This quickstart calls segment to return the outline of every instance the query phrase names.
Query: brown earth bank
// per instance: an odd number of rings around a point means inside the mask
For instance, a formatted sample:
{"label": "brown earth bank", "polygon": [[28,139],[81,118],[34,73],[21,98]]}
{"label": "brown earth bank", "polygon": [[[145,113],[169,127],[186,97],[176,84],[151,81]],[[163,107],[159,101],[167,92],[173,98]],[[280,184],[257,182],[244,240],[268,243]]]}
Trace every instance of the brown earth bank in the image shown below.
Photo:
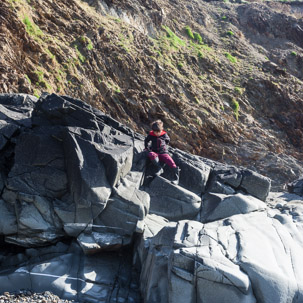
{"label": "brown earth bank", "polygon": [[83,100],[100,109],[138,132],[146,134],[153,119],[162,119],[172,140],[172,146],[212,159],[253,169],[273,179],[273,190],[281,190],[286,183],[299,177],[303,172],[302,158],[303,132],[303,2],[254,2],[232,3],[223,1],[131,0],[85,0],[2,0],[0,6],[0,93],[28,93],[38,96],[44,91],[70,95]]}

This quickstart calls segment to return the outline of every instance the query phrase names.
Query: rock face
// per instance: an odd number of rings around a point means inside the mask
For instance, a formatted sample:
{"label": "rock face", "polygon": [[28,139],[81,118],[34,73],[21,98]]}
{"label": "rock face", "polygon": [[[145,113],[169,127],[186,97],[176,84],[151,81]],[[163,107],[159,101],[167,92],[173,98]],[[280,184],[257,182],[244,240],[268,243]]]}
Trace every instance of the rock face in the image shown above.
{"label": "rock face", "polygon": [[1,174],[0,221],[0,239],[3,243],[0,253],[0,292],[30,289],[37,292],[50,291],[66,299],[81,302],[240,302],[303,302],[302,270],[303,238],[303,203],[299,196],[292,195],[286,197],[270,194],[271,180],[246,168],[227,165],[189,154],[177,149],[170,149],[170,154],[181,169],[180,184],[175,186],[170,180],[171,170],[164,166],[164,174],[156,177],[152,175],[153,168],[144,151],[143,137],[115,120],[81,101],[70,97],[44,94],[38,99],[28,95],[0,95]]}

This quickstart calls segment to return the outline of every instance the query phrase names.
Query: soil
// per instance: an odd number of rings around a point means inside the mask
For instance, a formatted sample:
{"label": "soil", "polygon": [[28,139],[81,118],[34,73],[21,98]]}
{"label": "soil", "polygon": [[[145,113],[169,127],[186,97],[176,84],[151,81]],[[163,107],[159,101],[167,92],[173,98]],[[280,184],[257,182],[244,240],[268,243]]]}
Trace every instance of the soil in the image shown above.
{"label": "soil", "polygon": [[282,190],[286,183],[298,178],[303,172],[302,157],[303,131],[303,2],[228,2],[224,1],[128,0],[2,0],[0,4],[0,93],[26,93],[38,96],[43,92],[71,95],[96,107],[140,133],[146,134],[152,121],[159,118],[163,120],[173,146],[201,156],[239,166],[244,166],[264,174],[272,179],[273,190]]}

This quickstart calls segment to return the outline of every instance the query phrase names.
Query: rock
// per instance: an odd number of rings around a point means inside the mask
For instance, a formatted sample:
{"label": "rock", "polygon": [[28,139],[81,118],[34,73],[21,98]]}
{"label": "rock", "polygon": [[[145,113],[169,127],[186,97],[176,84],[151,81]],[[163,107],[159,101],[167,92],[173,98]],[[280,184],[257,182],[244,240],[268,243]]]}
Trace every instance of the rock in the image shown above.
{"label": "rock", "polygon": [[186,218],[194,218],[198,213],[200,209],[201,205],[201,198],[197,195],[179,186],[174,185],[169,181],[161,177],[156,177],[149,185],[149,187],[145,189],[150,195],[150,213],[165,217],[167,219],[173,221],[177,221]]}
{"label": "rock", "polygon": [[232,191],[244,191],[249,194],[263,201],[265,201],[268,194],[270,190],[271,181],[270,179],[250,170],[236,167],[219,164],[214,163],[214,167],[212,171],[211,171],[209,184],[207,190],[209,192],[215,192],[227,194],[232,193]]}
{"label": "rock", "polygon": [[[302,225],[291,220],[283,224],[275,218],[280,211],[277,211],[275,216],[269,215],[265,211],[239,215],[235,215],[227,219],[204,224],[194,221],[179,221],[176,228],[164,227],[149,243],[148,257],[143,266],[141,278],[141,287],[145,302],[259,302],[285,302],[286,298],[290,298],[296,302],[302,300],[303,293],[301,289],[302,274],[300,270],[300,255],[303,249],[303,243],[298,229]],[[168,291],[163,291],[166,286]],[[147,280],[147,271],[149,275]]]}
{"label": "rock", "polygon": [[11,205],[7,204],[4,200],[0,200],[0,234],[4,235],[8,235],[17,233],[18,229],[17,223],[17,219],[15,214],[14,209]]}
{"label": "rock", "polygon": [[[109,200],[105,209],[94,221],[94,225],[92,227],[93,232],[90,234],[81,234],[78,238],[79,243],[86,253],[95,252],[99,250],[109,250],[116,249],[122,246],[129,245],[133,235],[138,229],[138,222],[142,222],[147,214],[148,214],[150,198],[148,194],[138,189],[140,182],[141,173],[132,172],[129,175],[122,179],[120,184],[114,189],[114,193]],[[139,180],[135,177],[139,174]]]}
{"label": "rock", "polygon": [[91,220],[97,217],[104,208],[111,193],[111,187],[106,176],[106,170],[102,160],[101,162],[94,141],[88,141],[86,137],[90,138],[93,140],[94,136],[98,136],[98,133],[88,130],[81,130],[79,134],[79,128],[68,128],[62,136],[63,138],[63,145],[65,157],[65,161],[68,183],[69,191],[72,195],[71,198],[79,209],[84,208],[90,208],[92,212]]}
{"label": "rock", "polygon": [[[27,254],[26,265],[16,263],[7,267],[7,272],[4,274],[0,274],[0,292],[12,292],[17,289],[29,289],[33,292],[43,293],[47,291],[58,295],[65,300],[73,300],[77,302],[112,302],[110,298],[114,297],[121,302],[140,302],[140,297],[136,273],[132,270],[131,255],[128,251],[123,251],[123,254],[113,252],[100,255],[90,256],[85,256],[80,247],[76,244],[67,245],[59,242],[57,245],[44,248],[34,249],[28,249]],[[6,259],[9,262],[10,257]]]}
{"label": "rock", "polygon": [[190,191],[200,195],[205,192],[206,188],[206,184],[208,180],[211,169],[211,167],[199,159],[199,157],[193,155],[189,155],[189,154],[176,149],[172,152],[173,158],[178,166],[179,166],[181,170],[180,175],[180,180],[179,185]]}
{"label": "rock", "polygon": [[268,194],[270,190],[271,181],[270,179],[250,170],[245,170],[242,174],[243,176],[242,181],[240,187],[246,191],[247,193],[252,195],[260,199],[261,200],[265,201]]}
{"label": "rock", "polygon": [[300,177],[300,178],[294,181],[287,184],[288,191],[291,193],[293,193],[300,196],[303,196],[303,177]]}
{"label": "rock", "polygon": [[19,126],[31,127],[31,116],[34,106],[38,99],[34,96],[23,94],[0,94],[0,120],[4,120],[7,122],[12,122]]}
{"label": "rock", "polygon": [[266,204],[262,201],[252,196],[246,195],[239,193],[232,195],[227,195],[215,193],[209,193],[203,196],[203,200],[201,212],[201,222],[209,222],[218,220],[232,216],[238,214],[245,214],[250,212],[263,210],[266,209]]}

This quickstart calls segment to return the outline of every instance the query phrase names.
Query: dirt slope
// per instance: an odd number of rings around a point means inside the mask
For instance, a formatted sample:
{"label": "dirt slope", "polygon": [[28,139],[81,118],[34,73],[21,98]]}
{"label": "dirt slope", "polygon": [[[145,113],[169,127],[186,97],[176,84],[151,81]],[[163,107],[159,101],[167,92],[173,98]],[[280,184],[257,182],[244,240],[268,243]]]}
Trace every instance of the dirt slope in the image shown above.
{"label": "dirt slope", "polygon": [[245,166],[258,171],[276,180],[273,184],[274,189],[281,189],[286,182],[293,180],[303,172],[302,157],[303,135],[303,4],[299,2],[233,3],[216,1],[212,2],[165,0],[100,1],[94,0],[5,0],[0,2],[0,93],[22,92],[38,95],[43,91],[70,95],[86,101],[143,134],[147,131],[152,120],[160,118],[164,121],[174,146],[212,159]]}

